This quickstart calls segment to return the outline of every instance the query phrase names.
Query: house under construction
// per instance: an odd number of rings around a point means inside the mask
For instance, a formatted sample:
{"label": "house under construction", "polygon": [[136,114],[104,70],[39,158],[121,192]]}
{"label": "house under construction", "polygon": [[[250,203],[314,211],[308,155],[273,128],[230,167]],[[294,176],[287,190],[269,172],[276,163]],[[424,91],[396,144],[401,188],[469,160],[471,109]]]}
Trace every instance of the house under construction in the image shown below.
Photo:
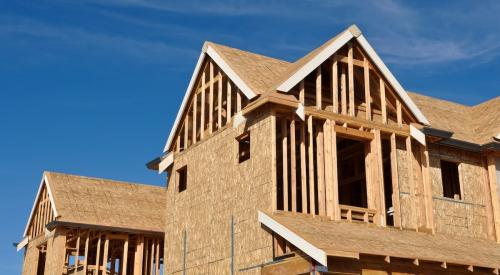
{"label": "house under construction", "polygon": [[167,186],[163,188],[47,172],[43,176],[23,238],[17,247],[25,253],[23,275],[52,274],[129,274],[133,275],[190,274],[500,274],[500,96],[476,106],[466,106],[409,92],[404,89],[356,26],[352,26],[302,58],[292,63],[208,42],[204,45],[162,155],[147,164],[148,168],[167,175]]}

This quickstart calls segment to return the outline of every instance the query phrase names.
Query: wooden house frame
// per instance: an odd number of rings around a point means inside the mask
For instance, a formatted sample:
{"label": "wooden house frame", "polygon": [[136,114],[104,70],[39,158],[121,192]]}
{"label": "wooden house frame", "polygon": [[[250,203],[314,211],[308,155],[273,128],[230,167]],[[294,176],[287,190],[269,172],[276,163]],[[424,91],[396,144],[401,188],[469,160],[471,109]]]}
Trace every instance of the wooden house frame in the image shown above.
{"label": "wooden house frame", "polygon": [[[168,175],[166,188],[162,189],[162,223],[154,233],[161,232],[162,238],[154,241],[149,253],[154,249],[164,267],[163,274],[478,274],[499,274],[500,261],[500,97],[475,106],[466,106],[406,91],[390,71],[358,28],[351,26],[299,60],[289,62],[208,42],[204,45],[161,156],[147,164],[148,168]],[[134,274],[151,274],[141,262]],[[19,247],[28,247],[34,240],[23,240]],[[121,229],[130,232],[131,224],[122,224]],[[57,198],[52,204],[59,211]]]}

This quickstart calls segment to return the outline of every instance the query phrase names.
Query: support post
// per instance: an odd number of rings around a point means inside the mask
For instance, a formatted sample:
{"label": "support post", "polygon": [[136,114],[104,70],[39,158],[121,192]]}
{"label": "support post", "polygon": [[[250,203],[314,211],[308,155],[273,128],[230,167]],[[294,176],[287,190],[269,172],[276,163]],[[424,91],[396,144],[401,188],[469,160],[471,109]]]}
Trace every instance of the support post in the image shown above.
{"label": "support post", "polygon": [[341,112],[343,115],[347,115],[347,104],[346,79],[346,75],[344,66],[341,66]]}
{"label": "support post", "polygon": [[90,231],[91,230],[87,231],[87,234],[85,242],[85,247],[84,258],[85,258],[83,270],[85,275],[86,274],[88,273],[88,253],[89,247],[90,235]]}
{"label": "support post", "polygon": [[382,123],[387,124],[387,108],[385,92],[385,84],[382,78],[380,78],[379,81],[380,92],[381,102],[382,121]]}
{"label": "support post", "polygon": [[324,170],[325,165],[324,150],[324,135],[322,127],[318,127],[316,139],[317,149],[317,173],[318,195],[318,205],[319,215],[324,216],[326,215],[325,194],[325,174]]}
{"label": "support post", "polygon": [[194,94],[193,105],[193,117],[192,134],[192,144],[194,144],[196,143],[197,135],[196,130],[197,132],[197,93]]}
{"label": "support post", "polygon": [[402,110],[401,101],[400,103],[399,99],[396,99],[397,122],[398,126],[398,127],[402,127],[403,126],[402,119]]}
{"label": "support post", "polygon": [[102,233],[100,231],[98,234],[98,240],[96,250],[96,266],[95,264],[96,271],[96,275],[99,274],[100,268],[100,253]]}
{"label": "support post", "polygon": [[322,108],[322,78],[321,65],[317,68],[316,73],[316,108],[319,110],[323,109]]}
{"label": "support post", "polygon": [[364,76],[365,100],[366,110],[365,108],[366,113],[366,117],[367,121],[372,119],[371,110],[371,102],[370,83],[370,76],[369,72],[370,72],[368,60],[365,56],[364,59],[364,63],[363,61],[364,67]]}
{"label": "support post", "polygon": [[338,113],[339,109],[338,102],[338,65],[337,56],[338,55],[334,54],[332,64],[332,71],[331,82],[332,88],[331,86],[332,94],[332,108],[334,113]]}
{"label": "support post", "polygon": [[222,127],[222,77],[220,69],[218,72],[218,81],[217,79],[218,85],[218,109],[217,114],[218,112],[218,118],[217,129],[223,128]]}
{"label": "support post", "polygon": [[282,172],[283,184],[282,188],[283,192],[283,209],[284,211],[288,211],[288,158],[288,141],[287,143],[288,136],[287,121],[284,117],[281,121],[282,144]]}
{"label": "support post", "polygon": [[231,119],[232,115],[232,90],[231,83],[229,79],[226,80],[227,92],[227,101],[226,108],[227,110],[226,123],[229,123]]}
{"label": "support post", "polygon": [[296,154],[295,125],[295,121],[292,117],[290,124],[290,145],[291,151],[290,149],[291,166],[290,164],[291,172],[291,196],[292,212],[297,212],[297,189],[296,168]]}
{"label": "support post", "polygon": [[333,189],[332,162],[332,143],[331,138],[332,134],[331,127],[331,121],[326,119],[323,124],[324,142],[324,161],[325,169],[324,167],[325,175],[325,179],[326,213],[327,217],[333,217],[334,206],[333,195]]}
{"label": "support post", "polygon": [[497,243],[500,243],[500,215],[499,194],[498,185],[497,181],[495,157],[490,153],[487,157],[487,166],[489,181],[490,192],[492,205],[493,215],[494,219],[495,235]]}
{"label": "support post", "polygon": [[[205,109],[206,101],[205,88],[205,84],[202,85],[201,98],[201,110],[200,122],[201,126],[200,133],[200,140],[202,140],[204,139],[205,129]],[[205,80],[205,72],[203,72],[202,77],[203,83]]]}
{"label": "support post", "polygon": [[314,175],[314,148],[313,117],[309,116],[307,121],[308,129],[309,141],[308,145],[309,161],[309,192],[310,214],[315,215],[316,211],[315,210],[315,195],[314,182],[315,184]]}
{"label": "support post", "polygon": [[340,220],[341,218],[340,208],[339,201],[339,196],[338,175],[337,152],[337,135],[335,129],[336,122],[332,120],[330,124],[331,124],[331,135],[332,157],[332,162],[331,166],[332,174],[332,184],[331,182],[332,187],[333,213],[332,220]]}
{"label": "support post", "polygon": [[354,79],[353,58],[353,48],[352,43],[348,43],[348,78],[349,98],[349,115],[351,116],[355,116],[354,94]]}
{"label": "support post", "polygon": [[393,190],[392,199],[394,211],[393,218],[394,222],[394,226],[402,229],[401,224],[400,196],[399,185],[398,166],[397,157],[396,140],[396,136],[393,132],[390,137],[391,153],[390,151],[391,165],[392,188]]}
{"label": "support post", "polygon": [[104,246],[103,259],[103,265],[99,267],[102,268],[103,272],[103,274],[106,274],[107,266],[108,262],[109,244],[109,237],[106,233]]}
{"label": "support post", "polygon": [[432,191],[430,175],[429,166],[429,155],[427,146],[421,145],[421,157],[422,173],[424,192],[425,215],[426,221],[426,227],[433,233],[435,232],[434,227],[433,213],[432,200]]}
{"label": "support post", "polygon": [[136,247],[134,259],[134,275],[142,275],[143,264],[143,260],[144,240],[144,236],[142,235],[138,235],[137,238],[136,243]]}
{"label": "support post", "polygon": [[208,133],[211,134],[212,134],[213,130],[213,122],[214,94],[214,69],[213,62],[210,62],[210,67],[209,78],[210,76],[209,83],[209,128]]}
{"label": "support post", "polygon": [[129,237],[127,234],[127,238],[124,241],[123,252],[122,261],[121,259],[122,271],[122,275],[127,275],[128,256],[128,247]]}

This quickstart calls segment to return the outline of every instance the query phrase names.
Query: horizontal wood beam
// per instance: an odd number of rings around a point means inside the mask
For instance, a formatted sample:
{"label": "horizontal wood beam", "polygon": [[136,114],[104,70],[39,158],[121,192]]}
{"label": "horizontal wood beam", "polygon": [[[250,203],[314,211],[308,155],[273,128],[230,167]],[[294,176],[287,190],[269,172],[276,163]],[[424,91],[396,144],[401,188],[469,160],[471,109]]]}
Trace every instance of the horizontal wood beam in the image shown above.
{"label": "horizontal wood beam", "polygon": [[374,139],[374,134],[369,132],[362,131],[355,129],[352,128],[335,125],[334,128],[337,134],[337,135],[356,139],[366,140],[370,140]]}

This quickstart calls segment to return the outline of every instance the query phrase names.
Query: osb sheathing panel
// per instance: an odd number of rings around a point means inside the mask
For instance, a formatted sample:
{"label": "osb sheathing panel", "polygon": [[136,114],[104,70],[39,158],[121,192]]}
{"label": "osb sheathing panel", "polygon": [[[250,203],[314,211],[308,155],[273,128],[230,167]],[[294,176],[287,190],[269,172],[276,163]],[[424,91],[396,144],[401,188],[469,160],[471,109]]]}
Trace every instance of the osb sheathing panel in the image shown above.
{"label": "osb sheathing panel", "polygon": [[[489,192],[487,188],[488,183],[485,180],[485,172],[481,162],[481,155],[469,152],[461,151],[451,148],[441,146],[431,145],[429,150],[430,160],[430,173],[433,197],[434,223],[436,228],[436,232],[454,234],[482,238],[488,238],[488,224],[486,212],[486,208],[487,196]],[[463,196],[461,200],[448,199],[443,197],[443,191],[440,162],[441,159],[459,161],[459,174],[461,191]]]}
{"label": "osb sheathing panel", "polygon": [[[272,236],[262,229],[257,219],[257,209],[270,210],[272,205],[272,151],[271,118],[266,111],[260,117],[249,118],[245,125],[241,125],[235,129],[230,125],[203,141],[176,155],[173,169],[168,181],[167,196],[167,210],[165,245],[165,274],[171,274],[182,271],[183,259],[183,233],[187,229],[187,247],[186,266],[188,274],[228,274],[230,267],[230,225],[231,215],[234,215],[234,236],[235,270],[259,264],[272,259]],[[251,146],[251,158],[243,163],[237,163],[237,143],[235,138],[244,132],[246,126],[250,132]],[[179,193],[177,187],[177,170],[187,164],[187,190]],[[258,273],[259,268],[246,273]]]}
{"label": "osb sheathing panel", "polygon": [[404,138],[397,138],[396,144],[397,160],[397,165],[399,185],[400,191],[401,219],[403,228],[415,229],[417,225],[417,219],[415,205],[415,199],[413,195],[413,187],[410,181],[409,176],[409,165],[405,142]]}
{"label": "osb sheathing panel", "polygon": [[63,274],[63,270],[65,258],[66,248],[66,237],[64,229],[56,229],[53,236],[50,237],[47,241],[47,250],[46,257],[45,270],[44,274],[51,275],[56,275]]}

